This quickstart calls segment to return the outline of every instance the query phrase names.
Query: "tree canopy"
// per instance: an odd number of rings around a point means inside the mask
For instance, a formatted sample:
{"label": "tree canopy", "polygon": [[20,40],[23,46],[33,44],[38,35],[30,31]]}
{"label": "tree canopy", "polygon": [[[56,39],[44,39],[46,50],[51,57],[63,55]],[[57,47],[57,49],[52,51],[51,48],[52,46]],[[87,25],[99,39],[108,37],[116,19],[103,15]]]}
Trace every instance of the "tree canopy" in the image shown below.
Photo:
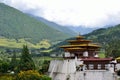
{"label": "tree canopy", "polygon": [[27,46],[25,45],[24,45],[22,50],[22,54],[20,60],[19,66],[19,70],[25,71],[30,70],[34,70],[35,69],[35,65],[33,61],[29,52],[29,50]]}

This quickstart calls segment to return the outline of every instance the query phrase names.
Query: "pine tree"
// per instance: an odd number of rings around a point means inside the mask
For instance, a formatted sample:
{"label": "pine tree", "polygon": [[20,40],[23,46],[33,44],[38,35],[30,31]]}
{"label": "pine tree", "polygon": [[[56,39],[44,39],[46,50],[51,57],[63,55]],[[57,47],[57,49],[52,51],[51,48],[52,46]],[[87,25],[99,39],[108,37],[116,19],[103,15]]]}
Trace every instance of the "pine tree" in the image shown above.
{"label": "pine tree", "polygon": [[25,44],[23,47],[22,53],[22,57],[21,55],[19,66],[19,70],[24,71],[30,70],[34,70],[35,69],[35,65],[32,59],[27,46]]}
{"label": "pine tree", "polygon": [[11,71],[16,71],[18,63],[17,59],[16,58],[16,53],[14,52],[10,63],[10,67],[9,67]]}

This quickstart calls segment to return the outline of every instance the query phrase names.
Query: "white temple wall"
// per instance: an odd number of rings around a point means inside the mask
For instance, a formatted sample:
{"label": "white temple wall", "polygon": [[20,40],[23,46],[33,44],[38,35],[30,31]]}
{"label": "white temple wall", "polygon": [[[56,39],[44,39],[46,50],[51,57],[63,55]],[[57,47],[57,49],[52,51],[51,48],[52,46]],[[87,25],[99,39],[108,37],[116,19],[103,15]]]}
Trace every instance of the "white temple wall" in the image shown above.
{"label": "white temple wall", "polygon": [[[115,77],[113,73],[110,73],[106,71],[84,71],[86,72],[80,71],[82,72],[71,73],[73,74],[67,74],[59,73],[51,80],[115,80]],[[67,79],[68,78],[70,79]]]}
{"label": "white temple wall", "polygon": [[50,63],[49,67],[48,72],[52,72],[65,73],[74,73],[76,71],[76,67],[75,60],[52,60]]}
{"label": "white temple wall", "polygon": [[120,70],[120,63],[116,64],[116,69],[119,70]]}
{"label": "white temple wall", "polygon": [[90,70],[80,71],[76,71],[76,65],[77,67],[76,62],[76,60],[74,59],[70,60],[52,60],[50,63],[49,69],[48,72],[50,77],[52,77],[52,80],[67,80],[67,78],[69,78],[68,80],[114,80],[114,75],[111,71],[101,70]]}
{"label": "white temple wall", "polygon": [[76,72],[75,77],[75,79],[73,80],[115,80],[115,78],[114,74],[107,71],[94,70],[90,70],[88,71]]}

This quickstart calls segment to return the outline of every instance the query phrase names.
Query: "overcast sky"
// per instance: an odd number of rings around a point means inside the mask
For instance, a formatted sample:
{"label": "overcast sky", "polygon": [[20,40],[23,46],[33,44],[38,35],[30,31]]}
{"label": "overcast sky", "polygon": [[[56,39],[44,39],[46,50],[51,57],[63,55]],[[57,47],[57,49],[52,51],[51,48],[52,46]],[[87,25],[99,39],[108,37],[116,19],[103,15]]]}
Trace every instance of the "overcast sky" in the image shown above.
{"label": "overcast sky", "polygon": [[65,26],[76,26],[93,27],[102,27],[108,25],[115,25],[120,23],[120,0],[0,0],[3,2],[22,11],[27,12],[28,12],[37,16],[43,17],[44,18],[50,21],[52,21]]}

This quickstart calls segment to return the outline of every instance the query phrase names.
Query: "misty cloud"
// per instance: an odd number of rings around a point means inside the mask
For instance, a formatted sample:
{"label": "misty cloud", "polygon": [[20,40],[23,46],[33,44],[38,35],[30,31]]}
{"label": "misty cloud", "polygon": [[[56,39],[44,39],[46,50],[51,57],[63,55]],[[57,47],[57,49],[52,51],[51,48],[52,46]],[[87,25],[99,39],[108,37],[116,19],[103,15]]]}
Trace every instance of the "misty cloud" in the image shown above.
{"label": "misty cloud", "polygon": [[30,13],[35,15],[38,16],[42,17],[50,21],[52,21],[62,25],[73,26],[77,26],[94,27],[103,27],[107,25],[115,25],[120,23],[120,0],[2,0],[2,2],[18,9],[24,12]]}

